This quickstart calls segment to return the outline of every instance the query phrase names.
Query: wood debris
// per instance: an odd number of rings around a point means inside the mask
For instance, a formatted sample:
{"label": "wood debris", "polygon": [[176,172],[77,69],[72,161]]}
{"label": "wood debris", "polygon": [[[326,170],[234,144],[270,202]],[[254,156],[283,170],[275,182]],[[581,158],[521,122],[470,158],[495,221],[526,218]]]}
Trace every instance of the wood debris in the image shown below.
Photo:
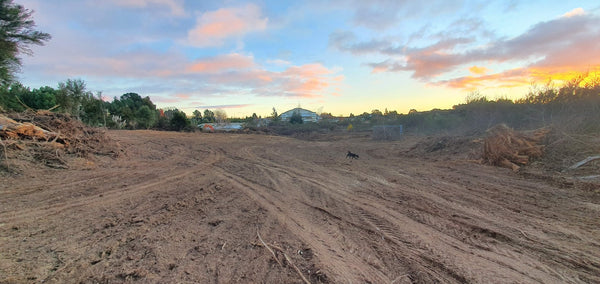
{"label": "wood debris", "polygon": [[522,166],[528,164],[532,159],[540,157],[543,153],[544,145],[539,144],[551,130],[548,128],[543,128],[532,131],[524,132],[519,132],[515,131],[504,124],[499,124],[487,130],[487,135],[484,141],[484,147],[483,158],[486,163],[493,165],[509,168],[516,172]]}
{"label": "wood debris", "polygon": [[60,168],[68,167],[64,155],[79,157],[90,158],[94,155],[105,155],[116,157],[121,153],[120,146],[106,135],[103,129],[86,126],[81,121],[71,118],[68,114],[54,113],[46,110],[38,111],[29,110],[21,113],[0,114],[0,138],[3,144],[0,148],[2,160],[6,161],[11,159],[36,161],[51,167]]}

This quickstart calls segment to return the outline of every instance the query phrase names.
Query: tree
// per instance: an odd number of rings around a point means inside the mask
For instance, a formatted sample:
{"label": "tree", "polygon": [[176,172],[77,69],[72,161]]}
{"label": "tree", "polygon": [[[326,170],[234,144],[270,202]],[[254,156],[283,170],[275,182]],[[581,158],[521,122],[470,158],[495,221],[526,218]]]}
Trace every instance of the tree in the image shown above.
{"label": "tree", "polygon": [[214,113],[215,119],[217,123],[225,123],[227,120],[227,115],[225,111],[221,109],[216,109]]}
{"label": "tree", "polygon": [[[126,93],[119,98],[115,98],[109,107],[109,112],[114,116],[118,116],[124,122],[128,128],[143,128],[145,129],[153,127],[156,123],[160,123],[159,128],[166,128],[167,121],[161,121],[156,110],[156,106],[152,102],[149,97],[142,98],[138,93]],[[166,110],[165,114],[167,120],[171,118],[168,114],[169,110]]]}
{"label": "tree", "polygon": [[211,111],[207,109],[204,112],[204,122],[215,122],[215,116],[214,112]]}
{"label": "tree", "polygon": [[42,45],[52,37],[49,34],[34,30],[35,24],[31,18],[33,11],[26,9],[21,5],[14,4],[12,0],[0,0],[0,83],[5,84],[12,82],[14,79],[14,73],[20,70],[21,60],[17,55],[19,53],[32,54],[32,51],[27,46],[31,44]]}
{"label": "tree", "polygon": [[190,121],[187,117],[185,113],[181,111],[175,111],[170,121],[171,128],[176,131],[180,131],[184,129],[188,126],[190,125]]}
{"label": "tree", "polygon": [[301,115],[298,111],[294,111],[291,117],[290,118],[290,123],[295,124],[302,124],[303,122],[302,116]]}
{"label": "tree", "polygon": [[81,106],[81,120],[86,124],[94,126],[106,125],[106,117],[105,105],[102,99],[100,91],[95,97],[91,92],[86,92],[82,99]]}
{"label": "tree", "polygon": [[19,102],[20,96],[30,90],[19,83],[14,83],[10,85],[0,85],[0,106],[6,111],[10,110],[19,112],[25,110],[25,107]]}
{"label": "tree", "polygon": [[29,106],[35,109],[50,109],[56,105],[56,100],[55,96],[56,90],[49,86],[45,86],[38,89],[33,89],[29,94],[27,100],[24,96],[22,99],[23,102]]}
{"label": "tree", "polygon": [[56,99],[56,103],[60,105],[59,111],[64,113],[68,113],[74,116],[79,118],[81,114],[82,102],[85,98],[90,96],[90,92],[86,91],[86,85],[84,81],[80,79],[69,79],[65,82],[59,82],[58,89],[55,94]]}
{"label": "tree", "polygon": [[194,112],[192,114],[192,124],[197,126],[198,124],[202,123],[202,113],[198,110],[194,110]]}
{"label": "tree", "polygon": [[273,109],[273,111],[271,115],[272,121],[280,121],[281,119],[277,112],[275,108],[273,107],[272,111]]}
{"label": "tree", "polygon": [[138,123],[138,127],[148,129],[154,124],[154,114],[152,110],[146,105],[142,105],[136,112],[136,119]]}

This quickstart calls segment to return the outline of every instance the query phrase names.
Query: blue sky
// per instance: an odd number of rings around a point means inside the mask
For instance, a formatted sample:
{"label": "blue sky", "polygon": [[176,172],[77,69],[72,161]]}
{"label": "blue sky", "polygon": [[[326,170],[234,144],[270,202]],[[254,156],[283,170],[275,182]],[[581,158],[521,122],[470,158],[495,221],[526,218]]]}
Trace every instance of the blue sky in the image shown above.
{"label": "blue sky", "polygon": [[20,81],[29,87],[54,86],[70,77],[83,79],[90,90],[111,98],[131,91],[150,98],[160,107],[176,107],[190,114],[196,109],[223,109],[231,116],[243,117],[255,113],[267,117],[274,106],[280,113],[296,106],[337,115],[347,115],[386,109],[406,113],[411,109],[424,110],[449,108],[464,101],[467,94],[476,90],[491,98],[502,96],[516,98],[524,96],[532,82],[543,83],[549,79],[564,79],[576,72],[597,71],[600,63],[600,4],[596,1],[463,1],[441,0],[419,1],[406,0],[384,1],[337,0],[329,1],[272,1],[86,0],[14,0],[35,12],[33,16],[39,29],[54,36],[45,46],[33,47],[34,56],[24,56]]}

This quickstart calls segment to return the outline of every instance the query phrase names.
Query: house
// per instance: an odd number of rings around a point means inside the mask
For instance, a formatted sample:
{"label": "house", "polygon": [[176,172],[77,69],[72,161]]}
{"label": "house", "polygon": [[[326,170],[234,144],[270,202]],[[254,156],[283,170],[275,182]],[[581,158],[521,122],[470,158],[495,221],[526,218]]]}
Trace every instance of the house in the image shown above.
{"label": "house", "polygon": [[306,122],[316,122],[321,118],[316,113],[305,109],[299,108],[294,108],[294,109],[286,111],[286,112],[280,114],[280,117],[282,121],[289,121],[292,115],[296,112],[298,112],[301,116],[303,121]]}
{"label": "house", "polygon": [[239,130],[243,128],[243,123],[204,123],[198,125],[198,128],[209,131],[234,131]]}

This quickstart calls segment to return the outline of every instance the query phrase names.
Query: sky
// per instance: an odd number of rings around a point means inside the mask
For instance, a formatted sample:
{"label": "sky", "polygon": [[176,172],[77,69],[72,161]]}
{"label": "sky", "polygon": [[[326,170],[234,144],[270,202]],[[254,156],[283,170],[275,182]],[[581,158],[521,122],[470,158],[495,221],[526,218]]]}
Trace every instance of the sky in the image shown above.
{"label": "sky", "polygon": [[492,99],[503,97],[513,99],[523,97],[533,84],[543,84],[549,80],[567,79],[577,72],[594,72],[600,69],[600,7],[599,1],[509,0],[500,1],[438,0],[395,0],[267,1],[119,0],[13,0],[31,11],[38,30],[51,34],[52,39],[43,46],[32,46],[33,56],[23,55],[23,68],[18,75],[19,81],[30,88],[55,87],[68,79],[83,79],[89,91],[100,92],[108,100],[131,91],[150,98],[160,108],[175,107],[190,114],[195,110],[222,109],[232,118],[252,115],[269,116],[274,108],[280,113],[296,107],[343,116],[386,109],[406,113],[410,110],[446,109],[464,102],[469,93],[478,92]]}

